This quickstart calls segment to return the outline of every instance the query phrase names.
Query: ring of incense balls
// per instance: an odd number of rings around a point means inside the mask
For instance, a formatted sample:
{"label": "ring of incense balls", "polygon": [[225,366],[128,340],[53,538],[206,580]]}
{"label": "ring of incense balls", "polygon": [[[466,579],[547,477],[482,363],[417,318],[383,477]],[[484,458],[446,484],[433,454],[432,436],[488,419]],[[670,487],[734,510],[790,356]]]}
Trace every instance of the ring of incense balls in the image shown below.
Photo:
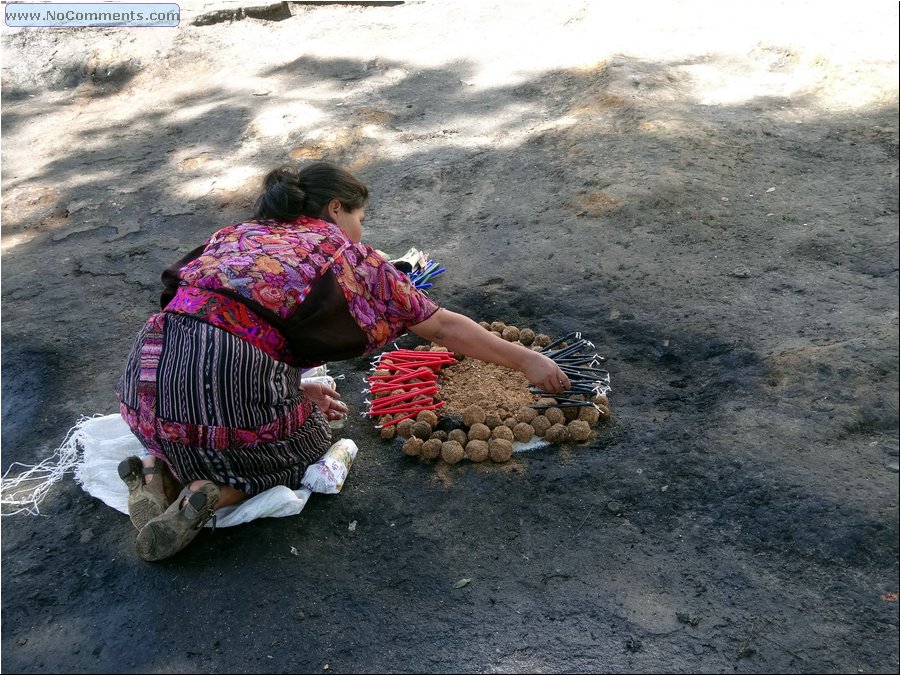
{"label": "ring of incense balls", "polygon": [[[505,462],[512,458],[514,442],[527,443],[538,437],[555,444],[588,441],[594,433],[593,427],[610,418],[609,402],[604,392],[581,396],[579,406],[547,396],[532,395],[533,406],[524,406],[508,416],[486,411],[481,404],[470,405],[461,412],[462,427],[446,431],[435,428],[441,423],[444,401],[435,402],[441,369],[463,360],[463,355],[450,353],[446,348],[432,345],[386,352],[378,360],[374,375],[370,377],[370,392],[376,396],[367,415],[377,418],[379,433],[383,439],[404,438],[402,449],[405,455],[454,464],[465,459],[477,463],[486,461]],[[566,346],[565,342],[553,342],[549,336],[496,321],[492,323],[480,322],[482,327],[501,338],[540,351],[549,345]]]}

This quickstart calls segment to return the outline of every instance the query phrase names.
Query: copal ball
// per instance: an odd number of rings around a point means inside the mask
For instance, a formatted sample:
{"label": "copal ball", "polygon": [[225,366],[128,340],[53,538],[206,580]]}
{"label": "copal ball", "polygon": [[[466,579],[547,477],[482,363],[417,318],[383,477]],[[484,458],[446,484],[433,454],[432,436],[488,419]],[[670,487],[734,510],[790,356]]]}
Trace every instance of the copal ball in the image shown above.
{"label": "copal ball", "polygon": [[465,447],[465,453],[469,460],[473,462],[481,462],[488,458],[489,454],[489,446],[487,442],[483,440],[470,440]]}
{"label": "copal ball", "polygon": [[610,410],[607,406],[603,405],[598,406],[599,421],[605,421],[609,419],[611,415]]}
{"label": "copal ball", "polygon": [[577,419],[578,418],[579,408],[574,406],[572,407],[567,407],[562,409],[564,414],[565,420],[567,423]]}
{"label": "copal ball", "polygon": [[412,427],[414,423],[412,419],[406,419],[396,424],[397,428],[397,434],[404,438],[409,438],[411,434]]}
{"label": "copal ball", "polygon": [[544,436],[546,432],[552,425],[548,419],[543,415],[538,415],[531,423],[532,427],[534,428],[535,432],[538,436]]}
{"label": "copal ball", "polygon": [[568,432],[571,439],[575,441],[583,441],[588,439],[591,433],[591,428],[589,423],[583,420],[573,420],[567,426]]}
{"label": "copal ball", "polygon": [[409,437],[402,447],[404,453],[409,456],[416,456],[420,454],[422,449],[423,443],[421,439],[414,437]]}
{"label": "copal ball", "polygon": [[440,455],[443,441],[433,437],[422,444],[421,449],[421,455],[427,459],[435,459]]}
{"label": "copal ball", "polygon": [[494,414],[489,414],[491,415],[486,415],[485,419],[483,423],[490,429],[493,429],[502,424],[502,420],[498,415]]}
{"label": "copal ball", "polygon": [[448,440],[441,445],[440,455],[442,460],[450,464],[455,464],[464,458],[465,454],[463,446],[455,440]]}
{"label": "copal ball", "polygon": [[544,411],[544,416],[553,424],[561,424],[565,423],[565,416],[562,410],[556,407],[552,407]]}
{"label": "copal ball", "polygon": [[417,422],[424,422],[433,428],[437,425],[438,421],[438,416],[434,411],[430,410],[421,410],[415,418]]}
{"label": "copal ball", "polygon": [[434,430],[432,433],[431,439],[437,439],[442,442],[448,440],[448,436],[446,431],[442,430]]}
{"label": "copal ball", "polygon": [[392,439],[396,436],[396,425],[392,425],[388,426],[383,426],[379,431],[380,437],[387,440]]}
{"label": "copal ball", "polygon": [[508,426],[502,425],[495,428],[491,433],[491,439],[502,439],[511,442],[515,439],[512,430]]}
{"label": "copal ball", "polygon": [[598,409],[592,406],[580,407],[579,412],[578,419],[586,422],[591,425],[596,424],[599,418],[599,413]]}
{"label": "copal ball", "polygon": [[569,439],[569,435],[567,427],[562,424],[554,424],[544,433],[544,438],[551,443],[563,443]]}
{"label": "copal ball", "polygon": [[516,342],[519,338],[519,329],[514,326],[508,326],[502,330],[501,335],[504,339],[511,342]]}
{"label": "copal ball", "polygon": [[519,422],[512,428],[513,434],[515,440],[524,443],[530,442],[534,434],[534,429],[530,423]]}
{"label": "copal ball", "polygon": [[467,434],[464,430],[460,429],[454,429],[449,431],[447,440],[451,440],[460,443],[460,445],[464,446],[468,443],[468,438]]}
{"label": "copal ball", "polygon": [[490,330],[500,333],[507,327],[505,323],[499,321],[495,321],[490,324]]}
{"label": "copal ball", "polygon": [[470,427],[468,434],[468,440],[488,440],[491,436],[491,429],[485,424],[476,423]]}
{"label": "copal ball", "polygon": [[535,338],[535,334],[533,330],[528,328],[525,328],[521,330],[520,329],[518,339],[521,344],[525,346],[529,346],[533,343]]}
{"label": "copal ball", "polygon": [[511,441],[504,439],[492,439],[489,445],[489,454],[491,459],[496,462],[506,462],[511,458],[513,450]]}
{"label": "copal ball", "polygon": [[516,418],[518,422],[530,423],[538,416],[538,412],[534,408],[527,407],[519,409],[516,414]]}
{"label": "copal ball", "polygon": [[475,405],[471,405],[464,410],[462,416],[464,425],[470,428],[473,424],[480,423],[484,423],[486,416],[484,410],[479,406]]}
{"label": "copal ball", "polygon": [[415,422],[411,428],[411,435],[422,439],[423,440],[427,440],[431,437],[432,431],[432,427],[425,422]]}

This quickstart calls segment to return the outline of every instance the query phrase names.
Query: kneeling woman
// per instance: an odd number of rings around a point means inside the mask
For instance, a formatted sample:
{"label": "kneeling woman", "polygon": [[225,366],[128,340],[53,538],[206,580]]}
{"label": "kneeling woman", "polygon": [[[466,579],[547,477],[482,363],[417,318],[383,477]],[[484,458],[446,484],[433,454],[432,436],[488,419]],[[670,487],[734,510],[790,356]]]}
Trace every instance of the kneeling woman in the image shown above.
{"label": "kneeling woman", "polygon": [[150,562],[167,558],[188,544],[218,507],[230,505],[278,485],[297,490],[308,466],[324,454],[331,442],[329,419],[339,419],[347,410],[336,392],[325,385],[301,383],[302,370],[378,351],[408,331],[471,357],[517,369],[546,391],[563,391],[570,381],[551,359],[493,335],[465,316],[441,308],[411,285],[406,277],[368,245],[361,243],[367,187],[347,171],[327,163],[316,163],[299,171],[291,166],[277,169],[267,175],[254,220],[227,226],[163,273],[162,311],[152,315],[138,335],[117,388],[122,416],[150,454],[142,459],[133,456],[120,463],[119,472],[129,489],[129,514],[139,532],[136,545],[139,556]]}

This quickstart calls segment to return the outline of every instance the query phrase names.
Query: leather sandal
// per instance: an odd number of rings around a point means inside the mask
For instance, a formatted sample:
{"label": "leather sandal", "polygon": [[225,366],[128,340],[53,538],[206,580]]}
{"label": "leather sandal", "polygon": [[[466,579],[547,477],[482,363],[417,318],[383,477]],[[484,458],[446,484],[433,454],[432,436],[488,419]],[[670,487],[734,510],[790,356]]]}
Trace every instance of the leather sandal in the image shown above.
{"label": "leather sandal", "polygon": [[[118,474],[128,487],[128,509],[131,522],[139,532],[148,521],[162,514],[177,497],[181,486],[174,477],[165,461],[154,456],[154,465],[146,468],[138,456],[130,456],[118,464]],[[149,475],[154,475],[154,480],[146,484],[144,478]]]}
{"label": "leather sandal", "polygon": [[214,510],[219,498],[219,489],[214,483],[205,483],[195,491],[190,490],[189,486],[184,488],[178,498],[160,515],[152,519],[140,530],[136,542],[137,553],[144,561],[158,561],[169,557],[181,550],[193,540],[208,520],[213,519],[213,528],[215,524]]}

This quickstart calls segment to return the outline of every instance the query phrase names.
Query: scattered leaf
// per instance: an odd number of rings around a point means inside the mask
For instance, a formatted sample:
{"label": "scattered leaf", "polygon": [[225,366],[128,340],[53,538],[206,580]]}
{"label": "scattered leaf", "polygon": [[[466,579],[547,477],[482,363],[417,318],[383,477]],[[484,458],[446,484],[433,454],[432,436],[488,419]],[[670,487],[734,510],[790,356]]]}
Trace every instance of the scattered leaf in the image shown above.
{"label": "scattered leaf", "polygon": [[458,589],[463,587],[467,585],[471,582],[471,579],[467,578],[462,578],[454,584],[454,588]]}
{"label": "scattered leaf", "polygon": [[776,188],[775,187],[771,187],[766,190],[767,194],[768,193],[774,192]]}
{"label": "scattered leaf", "polygon": [[351,532],[355,531],[357,526],[357,521],[353,520],[355,521],[350,522],[348,526],[348,530]]}
{"label": "scattered leaf", "polygon": [[297,548],[293,546],[291,546],[291,550],[290,551],[292,555],[299,556],[299,553]]}

